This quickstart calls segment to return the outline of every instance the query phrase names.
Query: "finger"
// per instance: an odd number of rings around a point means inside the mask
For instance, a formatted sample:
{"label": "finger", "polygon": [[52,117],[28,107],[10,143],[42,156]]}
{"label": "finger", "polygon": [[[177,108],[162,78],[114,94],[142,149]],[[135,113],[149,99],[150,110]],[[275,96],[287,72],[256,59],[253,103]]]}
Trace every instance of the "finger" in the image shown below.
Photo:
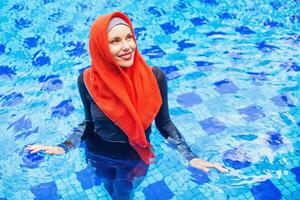
{"label": "finger", "polygon": [[46,150],[45,153],[48,154],[52,154],[50,155],[57,154],[61,154],[55,149],[48,149],[50,150]]}
{"label": "finger", "polygon": [[29,153],[34,153],[45,150],[49,148],[48,146],[47,146],[40,145],[31,149],[33,150]]}
{"label": "finger", "polygon": [[46,150],[45,153],[48,154],[56,154],[54,150],[48,149],[50,150]]}
{"label": "finger", "polygon": [[41,148],[38,148],[34,149],[31,151],[30,152],[30,153],[34,153],[44,150]]}
{"label": "finger", "polygon": [[229,172],[229,170],[225,168],[220,165],[215,165],[215,167],[214,168],[223,173],[225,173]]}
{"label": "finger", "polygon": [[44,145],[43,150],[51,150],[55,148],[51,146],[50,146],[45,146]]}
{"label": "finger", "polygon": [[224,168],[221,170],[219,170],[223,173],[228,173],[230,171],[228,169]]}
{"label": "finger", "polygon": [[205,172],[209,172],[210,170],[210,169],[206,167],[199,164],[192,164],[192,166],[201,170]]}
{"label": "finger", "polygon": [[43,145],[39,145],[35,144],[36,145],[29,145],[25,148],[27,149],[31,149],[42,148],[45,147]]}
{"label": "finger", "polygon": [[27,147],[26,150],[30,150],[41,149],[41,147]]}
{"label": "finger", "polygon": [[207,173],[210,172],[210,169],[206,167],[199,165],[195,167]]}

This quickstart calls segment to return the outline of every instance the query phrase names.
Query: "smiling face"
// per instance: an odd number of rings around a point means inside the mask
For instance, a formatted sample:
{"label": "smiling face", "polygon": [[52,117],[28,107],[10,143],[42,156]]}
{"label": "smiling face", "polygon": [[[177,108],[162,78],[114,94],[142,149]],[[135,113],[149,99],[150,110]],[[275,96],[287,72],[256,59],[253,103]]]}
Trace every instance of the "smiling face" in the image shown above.
{"label": "smiling face", "polygon": [[130,67],[133,65],[135,52],[136,48],[136,44],[133,38],[133,35],[129,27],[123,24],[121,24],[114,26],[108,33],[108,39],[109,47],[110,51],[114,58],[116,63],[122,67]]}

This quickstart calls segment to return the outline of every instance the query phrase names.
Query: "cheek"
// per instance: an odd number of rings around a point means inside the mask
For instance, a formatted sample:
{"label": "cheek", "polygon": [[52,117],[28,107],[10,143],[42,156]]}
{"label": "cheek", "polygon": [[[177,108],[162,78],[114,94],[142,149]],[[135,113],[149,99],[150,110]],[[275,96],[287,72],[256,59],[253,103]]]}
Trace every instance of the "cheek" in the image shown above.
{"label": "cheek", "polygon": [[110,52],[113,56],[117,56],[121,48],[120,49],[119,45],[109,45],[109,48]]}
{"label": "cheek", "polygon": [[136,46],[137,47],[135,42],[133,40],[131,43],[130,41],[130,46],[132,50],[136,50]]}

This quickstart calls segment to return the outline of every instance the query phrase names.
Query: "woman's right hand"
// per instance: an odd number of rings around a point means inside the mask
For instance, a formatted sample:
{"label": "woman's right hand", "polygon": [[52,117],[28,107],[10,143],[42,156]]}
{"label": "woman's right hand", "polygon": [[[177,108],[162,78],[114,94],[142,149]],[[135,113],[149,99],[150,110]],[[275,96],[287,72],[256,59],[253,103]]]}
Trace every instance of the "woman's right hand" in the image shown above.
{"label": "woman's right hand", "polygon": [[35,145],[29,145],[25,148],[31,152],[29,153],[35,153],[40,151],[44,151],[47,154],[64,154],[65,152],[66,151],[62,148],[58,146],[48,146],[37,144],[33,144]]}

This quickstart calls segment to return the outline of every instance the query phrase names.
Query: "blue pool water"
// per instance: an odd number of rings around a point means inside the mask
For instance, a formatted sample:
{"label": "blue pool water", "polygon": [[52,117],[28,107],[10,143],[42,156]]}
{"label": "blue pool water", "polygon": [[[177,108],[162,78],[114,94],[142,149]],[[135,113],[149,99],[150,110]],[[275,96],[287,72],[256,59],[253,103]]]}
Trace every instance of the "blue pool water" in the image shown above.
{"label": "blue pool water", "polygon": [[157,156],[157,163],[150,166],[148,173],[141,184],[134,190],[135,199],[196,199],[221,200],[225,199],[256,200],[300,200],[300,109],[299,104],[300,90],[300,0],[263,0],[245,1],[195,0],[111,1],[107,0],[86,2],[78,0],[57,1],[59,0],[14,1],[2,0],[0,6],[0,123],[1,130],[0,143],[0,199],[110,199],[101,182],[96,180],[85,161],[83,148],[78,148],[65,155],[57,156],[47,156],[42,153],[29,155],[24,148],[27,144],[40,143],[55,145],[64,140],[83,119],[84,115],[76,84],[77,75],[91,63],[88,54],[88,35],[91,24],[97,16],[119,10],[129,15],[133,22],[140,51],[149,64],[160,67],[167,75],[169,82],[169,103],[171,117],[195,153],[205,160],[222,163],[231,171],[227,174],[219,174],[216,170],[207,175],[191,168],[177,152],[172,149],[155,129],[151,140]]}

